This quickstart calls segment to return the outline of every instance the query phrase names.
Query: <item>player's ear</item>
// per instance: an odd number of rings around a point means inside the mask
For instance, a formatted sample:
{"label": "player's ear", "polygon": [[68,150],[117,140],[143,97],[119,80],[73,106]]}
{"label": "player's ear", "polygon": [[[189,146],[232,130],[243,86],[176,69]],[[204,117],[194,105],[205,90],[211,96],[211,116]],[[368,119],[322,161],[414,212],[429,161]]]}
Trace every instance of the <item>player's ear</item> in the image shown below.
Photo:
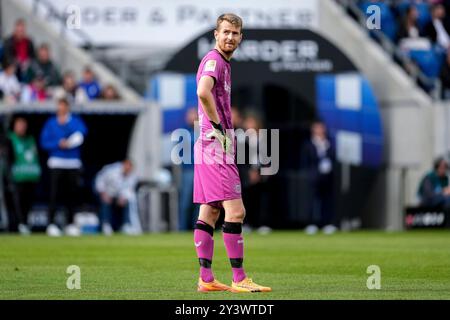
{"label": "player's ear", "polygon": [[218,31],[216,30],[214,30],[214,34],[215,40],[218,40]]}

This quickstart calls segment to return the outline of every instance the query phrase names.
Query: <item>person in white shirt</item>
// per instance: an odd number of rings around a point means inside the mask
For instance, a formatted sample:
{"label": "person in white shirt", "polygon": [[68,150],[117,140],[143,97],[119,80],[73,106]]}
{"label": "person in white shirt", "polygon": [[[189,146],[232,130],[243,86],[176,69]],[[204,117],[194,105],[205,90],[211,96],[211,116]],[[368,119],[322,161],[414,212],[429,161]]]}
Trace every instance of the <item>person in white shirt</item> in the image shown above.
{"label": "person in white shirt", "polygon": [[74,73],[71,71],[66,71],[63,76],[62,86],[54,88],[52,94],[53,98],[57,100],[62,98],[66,98],[71,104],[81,104],[85,103],[89,100],[87,95],[85,91],[80,87],[77,84]]}
{"label": "person in white shirt", "polygon": [[421,35],[420,30],[418,23],[418,19],[419,13],[415,5],[411,4],[407,9],[399,25],[397,35],[397,39],[400,49],[406,56],[410,50],[427,50],[431,49],[431,42],[428,38]]}
{"label": "person in white shirt", "polygon": [[4,71],[0,72],[0,90],[3,94],[3,98],[5,102],[10,103],[17,103],[21,90],[21,86],[16,76],[16,67],[14,63],[9,63],[5,65]]}
{"label": "person in white shirt", "polygon": [[418,17],[418,10],[414,5],[410,5],[407,9],[400,23],[398,32],[397,36],[398,40],[405,39],[411,39],[420,37],[419,32],[418,21],[417,23]]}
{"label": "person in white shirt", "polygon": [[112,218],[114,206],[120,208],[122,212],[122,221],[120,222],[123,232],[128,233],[140,233],[140,224],[132,220],[136,217],[135,212],[131,212],[136,196],[135,188],[137,183],[137,177],[134,171],[133,163],[130,159],[126,159],[120,162],[117,162],[104,166],[97,175],[95,179],[95,192],[99,195],[100,201],[100,218],[102,225],[102,232],[107,235],[111,235],[114,231]]}

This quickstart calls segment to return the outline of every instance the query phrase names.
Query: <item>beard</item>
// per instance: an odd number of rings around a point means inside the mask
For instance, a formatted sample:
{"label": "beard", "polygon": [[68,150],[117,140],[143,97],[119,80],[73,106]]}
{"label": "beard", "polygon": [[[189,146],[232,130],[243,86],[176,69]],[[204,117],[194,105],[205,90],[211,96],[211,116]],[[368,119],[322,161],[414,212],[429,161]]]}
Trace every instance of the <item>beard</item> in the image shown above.
{"label": "beard", "polygon": [[237,45],[235,44],[231,44],[231,47],[230,45],[229,47],[227,43],[222,44],[224,45],[219,45],[220,48],[224,53],[231,54],[237,49]]}

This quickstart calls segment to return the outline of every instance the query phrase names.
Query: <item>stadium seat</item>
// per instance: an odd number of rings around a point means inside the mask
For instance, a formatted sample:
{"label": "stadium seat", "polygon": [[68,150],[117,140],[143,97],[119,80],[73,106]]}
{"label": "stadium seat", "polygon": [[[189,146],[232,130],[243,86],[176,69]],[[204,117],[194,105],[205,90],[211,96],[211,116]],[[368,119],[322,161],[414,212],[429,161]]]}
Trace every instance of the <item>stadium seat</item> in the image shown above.
{"label": "stadium seat", "polygon": [[430,7],[431,6],[427,3],[417,3],[416,6],[418,10],[419,15],[418,16],[418,24],[420,29],[423,30],[423,29],[427,23],[431,20]]}
{"label": "stadium seat", "polygon": [[439,75],[441,67],[445,57],[442,52],[435,49],[429,50],[413,50],[409,51],[409,56],[419,67],[426,76],[430,78],[437,78]]}

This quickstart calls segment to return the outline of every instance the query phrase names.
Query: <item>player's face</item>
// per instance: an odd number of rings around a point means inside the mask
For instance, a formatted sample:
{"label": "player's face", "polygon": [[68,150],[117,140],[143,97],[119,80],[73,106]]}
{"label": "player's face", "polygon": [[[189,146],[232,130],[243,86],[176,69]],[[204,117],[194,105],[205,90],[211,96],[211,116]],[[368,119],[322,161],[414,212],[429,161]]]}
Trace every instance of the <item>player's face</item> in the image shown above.
{"label": "player's face", "polygon": [[236,50],[242,39],[241,29],[237,27],[227,21],[223,21],[220,25],[218,30],[215,30],[215,38],[219,48],[226,54],[232,54]]}

